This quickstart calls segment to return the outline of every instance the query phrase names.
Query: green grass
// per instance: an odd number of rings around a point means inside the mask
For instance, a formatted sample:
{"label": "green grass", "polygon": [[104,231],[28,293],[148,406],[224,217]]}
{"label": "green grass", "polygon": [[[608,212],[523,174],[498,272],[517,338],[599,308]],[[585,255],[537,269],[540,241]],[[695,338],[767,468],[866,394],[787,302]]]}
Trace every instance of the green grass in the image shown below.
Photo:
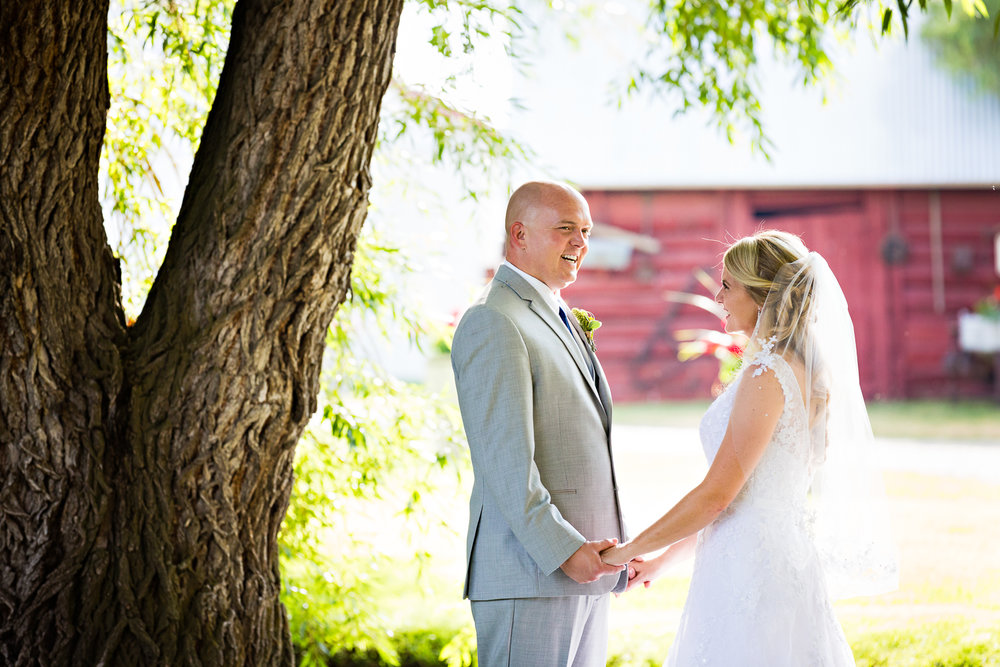
{"label": "green grass", "polygon": [[947,439],[979,439],[1000,440],[1000,404],[987,401],[942,401],[921,400],[902,402],[874,402],[867,404],[874,434],[881,437]]}
{"label": "green grass", "polygon": [[710,401],[671,401],[652,403],[615,403],[613,417],[615,424],[621,424],[639,426],[659,426],[679,428],[696,428]]}
{"label": "green grass", "polygon": [[888,631],[847,633],[858,667],[982,667],[1000,665],[1000,630],[964,619],[951,619],[943,621]]}
{"label": "green grass", "polygon": [[[878,437],[977,440],[1000,440],[1000,404],[988,401],[947,401],[916,400],[912,401],[869,402],[867,406],[874,434]],[[708,405],[708,401],[675,401],[658,403],[615,404],[614,421],[619,424],[648,426],[695,427]]]}

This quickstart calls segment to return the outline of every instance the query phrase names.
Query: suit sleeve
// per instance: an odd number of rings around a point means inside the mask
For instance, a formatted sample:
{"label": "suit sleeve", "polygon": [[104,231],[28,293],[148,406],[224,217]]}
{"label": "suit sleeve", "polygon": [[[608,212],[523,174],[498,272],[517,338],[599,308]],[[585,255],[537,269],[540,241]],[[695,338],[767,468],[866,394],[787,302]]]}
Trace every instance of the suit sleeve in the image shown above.
{"label": "suit sleeve", "polygon": [[481,478],[485,492],[506,519],[514,534],[544,574],[551,574],[575,552],[586,540],[582,534],[562,517],[542,483],[534,460],[535,442],[533,423],[533,386],[527,349],[520,333],[507,316],[486,306],[478,305],[468,311],[456,333],[452,351],[452,362],[461,412],[470,448],[475,474]]}

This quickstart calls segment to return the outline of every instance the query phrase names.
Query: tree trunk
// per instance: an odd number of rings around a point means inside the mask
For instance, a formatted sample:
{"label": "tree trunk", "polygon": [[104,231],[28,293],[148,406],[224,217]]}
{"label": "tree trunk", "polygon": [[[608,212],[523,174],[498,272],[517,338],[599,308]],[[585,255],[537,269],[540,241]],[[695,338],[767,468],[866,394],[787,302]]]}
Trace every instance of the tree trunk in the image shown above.
{"label": "tree trunk", "polygon": [[10,2],[0,7],[0,146],[5,160],[0,178],[0,495],[0,662],[7,664],[145,664],[268,665],[293,662],[286,615],[279,599],[277,533],[288,504],[294,446],[314,409],[326,330],[348,287],[353,250],[367,209],[368,171],[382,96],[389,80],[401,0],[292,0],[285,3],[239,0],[224,71],[163,265],[137,324],[124,329],[116,266],[103,233],[97,187],[99,153],[108,102],[106,63],[107,4]]}
{"label": "tree trunk", "polygon": [[109,541],[112,505],[107,464],[112,452],[123,374],[121,351],[126,339],[120,305],[117,270],[103,231],[97,177],[108,99],[106,60],[106,3],[50,3],[4,2],[0,11],[0,109],[0,148],[4,157],[0,181],[0,446],[0,659],[3,664],[68,664],[77,649],[93,641],[81,619],[106,612],[107,601],[96,596],[114,558]]}

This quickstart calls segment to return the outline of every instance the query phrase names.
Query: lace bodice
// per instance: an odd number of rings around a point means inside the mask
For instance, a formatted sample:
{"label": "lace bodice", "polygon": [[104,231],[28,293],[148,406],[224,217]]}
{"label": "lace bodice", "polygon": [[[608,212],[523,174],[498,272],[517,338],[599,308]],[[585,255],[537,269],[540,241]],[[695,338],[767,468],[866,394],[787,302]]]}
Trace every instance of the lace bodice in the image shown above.
{"label": "lace bodice", "polygon": [[784,393],[784,407],[771,439],[758,465],[740,493],[727,510],[731,512],[739,505],[746,502],[777,502],[789,507],[803,508],[815,465],[809,434],[804,402],[794,371],[786,360],[773,352],[773,341],[765,342],[759,353],[746,362],[736,378],[708,409],[700,422],[699,431],[702,447],[709,462],[714,460],[726,432],[738,388],[742,383],[753,382],[766,372],[774,373]]}

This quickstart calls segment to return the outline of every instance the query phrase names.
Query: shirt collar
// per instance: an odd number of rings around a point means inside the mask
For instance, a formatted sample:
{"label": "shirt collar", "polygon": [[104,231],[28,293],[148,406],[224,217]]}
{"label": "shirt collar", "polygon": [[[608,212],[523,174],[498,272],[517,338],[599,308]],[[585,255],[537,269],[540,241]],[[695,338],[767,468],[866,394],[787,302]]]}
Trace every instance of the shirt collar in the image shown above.
{"label": "shirt collar", "polygon": [[[528,274],[512,264],[508,261],[504,260],[501,265],[505,265],[522,277],[537,291],[546,305],[557,315],[563,302],[558,293],[554,291],[543,282],[535,277]],[[567,309],[567,316],[569,311]]]}

